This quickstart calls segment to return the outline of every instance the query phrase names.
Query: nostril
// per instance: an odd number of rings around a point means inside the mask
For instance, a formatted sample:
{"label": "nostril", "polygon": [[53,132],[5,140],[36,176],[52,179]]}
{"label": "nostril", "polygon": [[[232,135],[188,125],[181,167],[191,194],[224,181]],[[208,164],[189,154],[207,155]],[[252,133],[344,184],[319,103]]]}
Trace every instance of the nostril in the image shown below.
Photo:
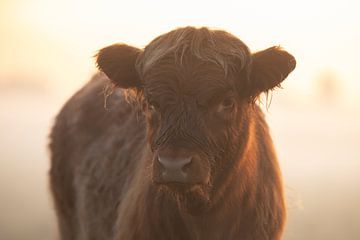
{"label": "nostril", "polygon": [[189,167],[190,167],[190,166],[192,162],[192,157],[187,158],[187,160],[186,162],[185,160],[182,166],[182,170],[184,171],[185,170]]}
{"label": "nostril", "polygon": [[158,156],[158,160],[163,167],[167,170],[172,171],[176,171],[183,170],[183,169],[185,166],[190,164],[192,160],[192,157],[178,158],[170,158]]}
{"label": "nostril", "polygon": [[191,157],[183,158],[180,160],[179,160],[181,163],[181,169],[183,170],[184,167],[190,165],[190,164],[192,161],[192,157],[190,156]]}

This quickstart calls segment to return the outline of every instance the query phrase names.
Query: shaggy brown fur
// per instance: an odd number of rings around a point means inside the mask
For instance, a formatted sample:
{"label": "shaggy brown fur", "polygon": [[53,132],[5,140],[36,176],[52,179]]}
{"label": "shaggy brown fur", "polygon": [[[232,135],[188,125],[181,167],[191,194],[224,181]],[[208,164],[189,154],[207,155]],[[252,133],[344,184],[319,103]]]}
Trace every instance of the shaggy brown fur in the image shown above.
{"label": "shaggy brown fur", "polygon": [[[252,55],[245,44],[229,33],[201,28],[186,27],[174,30],[155,39],[144,50],[121,44],[113,45],[98,51],[97,64],[102,73],[96,74],[89,83],[69,100],[58,115],[51,134],[51,162],[50,179],[60,228],[61,240],[77,239],[148,240],[217,239],[276,240],[281,239],[286,215],[281,176],[268,128],[261,111],[254,102],[261,93],[271,90],[280,84],[295,67],[295,58],[276,46]],[[185,177],[175,181],[164,179],[164,168],[158,159],[165,154],[177,157],[190,156],[191,162],[180,171]],[[103,90],[110,82],[115,85],[114,92],[108,97],[105,109]]]}

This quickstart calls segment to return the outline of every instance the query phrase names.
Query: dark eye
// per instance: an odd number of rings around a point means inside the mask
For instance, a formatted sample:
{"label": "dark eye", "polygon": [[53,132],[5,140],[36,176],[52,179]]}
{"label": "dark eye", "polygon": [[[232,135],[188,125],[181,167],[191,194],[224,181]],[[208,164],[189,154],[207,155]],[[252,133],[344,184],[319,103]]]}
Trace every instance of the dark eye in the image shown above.
{"label": "dark eye", "polygon": [[222,106],[226,108],[233,107],[234,103],[234,99],[229,97],[229,98],[224,99],[221,103]]}
{"label": "dark eye", "polygon": [[217,109],[218,111],[219,112],[233,109],[235,105],[235,101],[233,97],[228,97],[224,99],[222,99],[224,100],[220,102]]}

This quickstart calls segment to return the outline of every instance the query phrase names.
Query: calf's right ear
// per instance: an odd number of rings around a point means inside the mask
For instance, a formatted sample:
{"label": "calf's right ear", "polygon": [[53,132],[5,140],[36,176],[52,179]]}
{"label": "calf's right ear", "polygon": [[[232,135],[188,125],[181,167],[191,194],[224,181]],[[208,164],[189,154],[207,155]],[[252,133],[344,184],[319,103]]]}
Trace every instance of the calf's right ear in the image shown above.
{"label": "calf's right ear", "polygon": [[137,59],[142,50],[134,47],[123,44],[115,44],[104,48],[100,50],[96,56],[96,64],[100,71],[104,72],[111,81],[117,86],[123,88],[140,88],[142,84],[138,74],[136,70],[135,65]]}

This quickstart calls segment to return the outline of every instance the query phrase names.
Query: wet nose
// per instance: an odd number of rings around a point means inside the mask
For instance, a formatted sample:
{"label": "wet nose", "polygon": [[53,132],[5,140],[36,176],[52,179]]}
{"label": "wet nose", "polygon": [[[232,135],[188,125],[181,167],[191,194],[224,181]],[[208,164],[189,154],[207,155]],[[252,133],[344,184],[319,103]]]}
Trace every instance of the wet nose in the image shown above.
{"label": "wet nose", "polygon": [[161,165],[164,169],[162,173],[162,177],[165,182],[173,182],[186,183],[187,179],[187,175],[184,169],[185,167],[186,166],[190,164],[192,160],[192,156],[186,157],[170,157],[162,156],[158,155],[158,160]]}

